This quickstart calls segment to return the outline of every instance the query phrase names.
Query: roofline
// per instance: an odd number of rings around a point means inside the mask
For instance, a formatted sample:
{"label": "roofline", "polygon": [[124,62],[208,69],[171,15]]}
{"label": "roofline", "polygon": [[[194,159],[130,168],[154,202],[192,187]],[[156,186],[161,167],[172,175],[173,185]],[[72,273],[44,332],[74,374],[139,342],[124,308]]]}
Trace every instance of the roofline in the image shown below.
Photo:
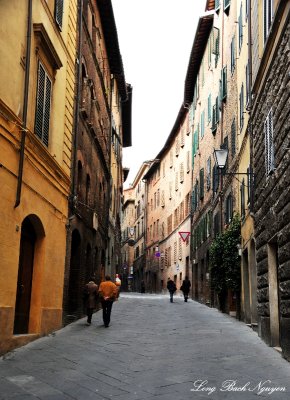
{"label": "roofline", "polygon": [[214,16],[214,12],[210,12],[199,18],[199,20],[190,56],[185,80],[184,95],[184,104],[191,104],[193,97],[195,84],[202,60],[203,55],[206,47],[209,35],[213,25]]}
{"label": "roofline", "polygon": [[102,24],[102,28],[104,35],[108,57],[111,73],[115,76],[122,101],[126,101],[128,96],[123,65],[122,59],[119,46],[117,30],[114,15],[112,4],[111,0],[96,0],[100,15]]}
{"label": "roofline", "polygon": [[173,127],[163,147],[156,157],[156,159],[159,159],[159,163],[153,163],[142,179],[148,179],[160,163],[160,160],[168,150],[185,118],[188,111],[188,107],[192,102],[194,92],[194,88],[204,52],[205,50],[210,32],[213,25],[214,12],[210,12],[199,18],[199,20],[190,56],[184,87],[184,98],[179,110],[178,114]]}

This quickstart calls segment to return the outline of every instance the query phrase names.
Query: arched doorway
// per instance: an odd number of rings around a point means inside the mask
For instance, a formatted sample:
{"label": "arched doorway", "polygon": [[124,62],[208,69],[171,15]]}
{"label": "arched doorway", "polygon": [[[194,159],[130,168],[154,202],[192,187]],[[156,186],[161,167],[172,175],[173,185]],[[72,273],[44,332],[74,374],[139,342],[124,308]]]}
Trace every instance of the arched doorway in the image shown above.
{"label": "arched doorway", "polygon": [[70,315],[77,312],[78,308],[79,300],[79,281],[80,273],[81,251],[81,238],[78,230],[74,230],[72,234],[71,249],[70,273],[69,277],[68,300],[68,314]]}
{"label": "arched doorway", "polygon": [[20,248],[19,257],[16,300],[15,307],[14,325],[13,334],[24,334],[29,333],[29,327],[30,311],[33,282],[33,273],[36,248],[36,244],[38,240],[45,235],[42,223],[36,215],[29,215],[23,220],[21,228]]}

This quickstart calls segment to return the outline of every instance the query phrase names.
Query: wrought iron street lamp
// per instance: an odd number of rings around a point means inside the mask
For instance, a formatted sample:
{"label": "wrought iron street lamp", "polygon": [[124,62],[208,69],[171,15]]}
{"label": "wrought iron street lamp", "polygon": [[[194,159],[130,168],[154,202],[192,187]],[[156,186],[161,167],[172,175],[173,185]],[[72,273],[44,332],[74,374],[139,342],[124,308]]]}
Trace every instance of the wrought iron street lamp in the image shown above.
{"label": "wrought iron street lamp", "polygon": [[253,177],[254,175],[250,167],[249,171],[245,172],[225,172],[227,162],[228,154],[228,150],[226,149],[214,149],[214,157],[216,165],[216,166],[218,169],[223,171],[223,174],[228,175],[245,175]]}

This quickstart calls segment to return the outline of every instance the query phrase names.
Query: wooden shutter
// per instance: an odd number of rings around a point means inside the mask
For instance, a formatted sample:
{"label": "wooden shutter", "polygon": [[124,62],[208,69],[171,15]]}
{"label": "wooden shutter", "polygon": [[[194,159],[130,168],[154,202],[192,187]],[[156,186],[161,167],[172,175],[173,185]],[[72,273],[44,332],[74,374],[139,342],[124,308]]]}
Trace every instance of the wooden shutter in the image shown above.
{"label": "wooden shutter", "polygon": [[209,94],[208,99],[208,123],[212,122],[211,121],[212,110],[211,101],[211,94]]}
{"label": "wooden shutter", "polygon": [[245,189],[244,178],[240,187],[241,199],[241,218],[244,218],[245,216]]}
{"label": "wooden shutter", "polygon": [[190,151],[187,151],[186,158],[186,172],[189,173],[190,171]]}
{"label": "wooden shutter", "polygon": [[63,16],[63,0],[55,0],[55,20],[60,29],[62,28]]}
{"label": "wooden shutter", "polygon": [[207,161],[207,168],[206,185],[207,191],[209,191],[211,186],[211,157],[209,157]]}
{"label": "wooden shutter", "polygon": [[200,188],[199,195],[200,199],[203,199],[204,197],[204,171],[203,167],[200,171]]}
{"label": "wooden shutter", "polygon": [[212,171],[213,179],[213,192],[217,192],[219,184],[219,173],[218,169],[216,165],[214,165],[213,168],[213,173]]}
{"label": "wooden shutter", "polygon": [[222,71],[222,100],[225,100],[227,95],[227,66],[225,66]]}
{"label": "wooden shutter", "polygon": [[35,131],[36,135],[40,138],[45,145],[48,146],[49,138],[49,132],[50,112],[51,96],[51,92],[52,86],[51,81],[41,63],[39,63],[38,73],[37,94],[36,106],[35,123]]}
{"label": "wooden shutter", "polygon": [[232,159],[235,156],[236,152],[236,124],[235,119],[234,119],[231,126],[231,149]]}

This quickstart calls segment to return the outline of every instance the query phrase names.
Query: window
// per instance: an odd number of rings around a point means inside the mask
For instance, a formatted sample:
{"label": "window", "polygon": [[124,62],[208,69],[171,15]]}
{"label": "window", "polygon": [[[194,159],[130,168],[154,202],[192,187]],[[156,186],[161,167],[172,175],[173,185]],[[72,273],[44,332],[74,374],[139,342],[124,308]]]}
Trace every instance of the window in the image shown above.
{"label": "window", "polygon": [[203,199],[204,197],[204,171],[203,167],[200,171],[200,188],[199,195],[200,199]]}
{"label": "window", "polygon": [[240,130],[242,130],[244,123],[244,85],[242,84],[240,93],[239,98],[239,105],[240,111],[239,118],[240,126]]}
{"label": "window", "polygon": [[231,56],[231,73],[233,74],[235,68],[236,62],[235,45],[235,37],[233,37],[231,41],[231,50],[230,48]]}
{"label": "window", "polygon": [[228,15],[229,11],[230,5],[230,0],[224,0],[224,10]]}
{"label": "window", "polygon": [[214,222],[213,226],[214,230],[214,237],[215,237],[219,234],[220,230],[220,218],[219,213],[216,213],[214,217]]}
{"label": "window", "polygon": [[51,105],[51,98],[52,82],[40,61],[39,64],[38,70],[37,93],[36,105],[35,126],[35,132],[36,134],[46,146],[48,146],[49,138],[50,109]]}
{"label": "window", "polygon": [[216,132],[217,128],[217,115],[216,104],[214,104],[212,110],[212,127],[211,127],[213,135]]}
{"label": "window", "polygon": [[264,45],[266,41],[269,34],[273,16],[273,0],[263,0],[263,29]]}
{"label": "window", "polygon": [[179,238],[179,244],[178,248],[179,246],[178,255],[178,259],[181,260],[182,260],[182,244],[181,240],[183,239]]}
{"label": "window", "polygon": [[220,8],[220,0],[215,0],[215,11],[218,11]]}
{"label": "window", "polygon": [[241,218],[243,219],[245,216],[245,185],[244,180],[243,178],[242,183],[240,187],[241,201]]}
{"label": "window", "polygon": [[213,191],[215,194],[218,190],[219,182],[219,171],[216,165],[215,166],[214,164],[212,173],[213,177]]}
{"label": "window", "polygon": [[236,152],[236,123],[234,118],[231,127],[231,151],[232,159],[235,156]]}
{"label": "window", "polygon": [[185,144],[184,127],[183,129],[182,127],[180,134],[181,138],[180,143],[180,147],[181,147],[183,148]]}
{"label": "window", "polygon": [[212,112],[211,99],[211,94],[209,94],[208,99],[208,123],[212,122],[211,121]]}
{"label": "window", "polygon": [[177,243],[175,240],[174,245],[174,263],[178,262],[177,261]]}
{"label": "window", "polygon": [[222,82],[221,81],[222,87],[222,92],[221,94],[222,100],[225,100],[227,96],[227,66],[225,66],[224,68],[223,66],[221,78]]}
{"label": "window", "polygon": [[55,20],[57,24],[61,31],[62,28],[63,16],[63,0],[55,0],[55,13],[54,11]]}
{"label": "window", "polygon": [[242,46],[243,40],[243,27],[242,10],[242,4],[241,2],[240,13],[238,20],[238,25],[239,41],[239,51],[240,51]]}
{"label": "window", "polygon": [[264,127],[265,147],[265,154],[266,170],[266,174],[268,175],[273,172],[275,168],[274,151],[274,147],[273,126],[273,115],[272,110],[271,108],[264,123]]}
{"label": "window", "polygon": [[183,183],[184,179],[184,165],[182,162],[180,165],[180,183]]}
{"label": "window", "polygon": [[178,172],[176,172],[175,175],[175,191],[178,191]]}
{"label": "window", "polygon": [[172,232],[172,213],[167,219],[168,235]]}
{"label": "window", "polygon": [[189,173],[190,171],[190,151],[187,151],[186,156],[186,172]]}
{"label": "window", "polygon": [[165,194],[164,190],[162,190],[161,195],[161,207],[164,207],[165,205]]}
{"label": "window", "polygon": [[214,27],[214,44],[213,53],[215,56],[215,67],[217,66],[219,55],[220,37],[220,32],[219,28]]}
{"label": "window", "polygon": [[209,191],[211,187],[211,158],[210,156],[207,160],[207,168],[206,183],[206,187],[207,191]]}
{"label": "window", "polygon": [[225,220],[226,224],[230,224],[231,221],[233,216],[233,199],[231,194],[229,194],[226,199],[226,211]]}

